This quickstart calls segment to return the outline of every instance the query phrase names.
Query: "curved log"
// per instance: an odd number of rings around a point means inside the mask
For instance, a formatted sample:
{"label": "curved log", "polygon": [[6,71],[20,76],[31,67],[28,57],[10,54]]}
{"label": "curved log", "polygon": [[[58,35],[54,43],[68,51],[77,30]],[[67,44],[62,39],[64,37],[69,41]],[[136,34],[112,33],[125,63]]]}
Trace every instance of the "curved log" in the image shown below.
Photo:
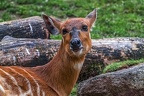
{"label": "curved log", "polygon": [[[93,45],[91,50],[87,55],[85,60],[84,65],[81,72],[79,80],[81,81],[87,79],[96,75],[100,74],[102,70],[106,65],[111,63],[114,62],[130,59],[136,59],[143,58],[144,56],[144,39],[142,38],[112,38],[110,39],[106,39],[92,40],[92,45]],[[29,66],[36,66],[45,64],[51,60],[59,48],[60,42],[59,40],[55,40],[37,39],[32,39],[18,38],[14,38],[7,36],[0,42],[0,64],[2,65],[6,65]]]}
{"label": "curved log", "polygon": [[11,21],[5,22],[0,23],[0,40],[5,36],[7,35],[18,38],[40,38],[44,39],[49,38],[49,31],[48,31],[44,22],[41,17],[35,16],[33,17],[32,17],[21,19]]}

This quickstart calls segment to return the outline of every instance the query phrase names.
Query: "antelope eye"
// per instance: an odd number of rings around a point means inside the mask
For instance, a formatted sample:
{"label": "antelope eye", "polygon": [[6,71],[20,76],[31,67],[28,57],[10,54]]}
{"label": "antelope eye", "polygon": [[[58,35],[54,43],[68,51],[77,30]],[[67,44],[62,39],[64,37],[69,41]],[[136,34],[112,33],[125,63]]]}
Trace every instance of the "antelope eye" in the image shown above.
{"label": "antelope eye", "polygon": [[63,36],[64,35],[69,32],[68,31],[67,29],[63,29],[62,32]]}
{"label": "antelope eye", "polygon": [[88,31],[88,26],[87,25],[83,25],[82,28],[83,31]]}

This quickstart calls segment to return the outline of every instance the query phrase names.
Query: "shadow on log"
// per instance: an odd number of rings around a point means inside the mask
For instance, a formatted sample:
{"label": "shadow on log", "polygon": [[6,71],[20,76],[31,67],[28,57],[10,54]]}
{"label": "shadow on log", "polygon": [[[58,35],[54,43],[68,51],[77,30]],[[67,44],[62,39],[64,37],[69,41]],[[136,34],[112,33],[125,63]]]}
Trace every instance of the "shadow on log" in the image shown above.
{"label": "shadow on log", "polygon": [[[144,56],[144,39],[142,38],[113,38],[109,39],[106,39],[92,40],[92,47],[91,51],[87,54],[83,67],[80,74],[79,81],[85,80],[96,75],[100,74],[100,73],[105,66],[113,62],[121,61],[129,59],[136,59],[143,58]],[[36,66],[45,64],[51,60],[56,53],[59,47],[61,41],[57,40],[35,39],[15,38],[7,36],[0,41],[0,64],[3,65],[11,66],[12,65],[23,66],[27,66],[31,67],[32,66]]]}
{"label": "shadow on log", "polygon": [[0,23],[0,40],[5,36],[7,35],[18,38],[40,38],[44,39],[49,38],[47,39],[51,38],[48,36],[50,36],[49,32],[46,28],[45,24],[42,18],[37,16],[33,16],[35,17],[31,17],[22,19],[16,20],[5,22]]}

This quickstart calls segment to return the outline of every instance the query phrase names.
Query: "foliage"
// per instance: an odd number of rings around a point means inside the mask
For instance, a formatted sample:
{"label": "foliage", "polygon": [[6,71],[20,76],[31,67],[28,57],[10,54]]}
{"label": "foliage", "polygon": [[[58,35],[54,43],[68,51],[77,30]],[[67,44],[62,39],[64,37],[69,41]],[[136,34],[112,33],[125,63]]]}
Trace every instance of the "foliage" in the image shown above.
{"label": "foliage", "polygon": [[103,73],[116,71],[117,70],[124,68],[128,68],[129,66],[136,65],[140,63],[144,62],[144,59],[141,59],[137,60],[129,60],[118,62],[113,63],[109,65],[104,68]]}
{"label": "foliage", "polygon": [[76,84],[73,88],[71,93],[70,96],[76,96],[77,92],[77,89],[78,85]]}

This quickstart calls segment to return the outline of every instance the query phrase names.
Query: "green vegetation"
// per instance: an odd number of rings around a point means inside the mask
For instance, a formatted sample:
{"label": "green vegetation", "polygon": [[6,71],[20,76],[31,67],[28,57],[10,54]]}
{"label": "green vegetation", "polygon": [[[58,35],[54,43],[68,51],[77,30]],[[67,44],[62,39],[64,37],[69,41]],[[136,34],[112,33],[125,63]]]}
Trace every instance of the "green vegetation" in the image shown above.
{"label": "green vegetation", "polygon": [[103,73],[116,71],[117,70],[124,68],[128,68],[130,66],[136,65],[140,63],[144,62],[144,59],[141,59],[137,60],[129,60],[118,62],[113,63],[109,65],[104,68]]}
{"label": "green vegetation", "polygon": [[77,85],[78,87],[77,83],[72,90],[71,94],[69,95],[72,96],[76,96],[77,92]]}
{"label": "green vegetation", "polygon": [[[23,18],[38,15],[36,16],[41,16],[42,13],[62,19],[62,20],[67,18],[68,17],[84,17],[95,8],[98,8],[98,18],[92,32],[92,38],[99,38],[118,37],[144,37],[144,17],[143,19],[144,14],[143,9],[144,11],[144,0],[1,0],[0,3],[0,22],[4,21],[11,20],[19,18]],[[60,36],[55,36],[52,38],[60,38]]]}

